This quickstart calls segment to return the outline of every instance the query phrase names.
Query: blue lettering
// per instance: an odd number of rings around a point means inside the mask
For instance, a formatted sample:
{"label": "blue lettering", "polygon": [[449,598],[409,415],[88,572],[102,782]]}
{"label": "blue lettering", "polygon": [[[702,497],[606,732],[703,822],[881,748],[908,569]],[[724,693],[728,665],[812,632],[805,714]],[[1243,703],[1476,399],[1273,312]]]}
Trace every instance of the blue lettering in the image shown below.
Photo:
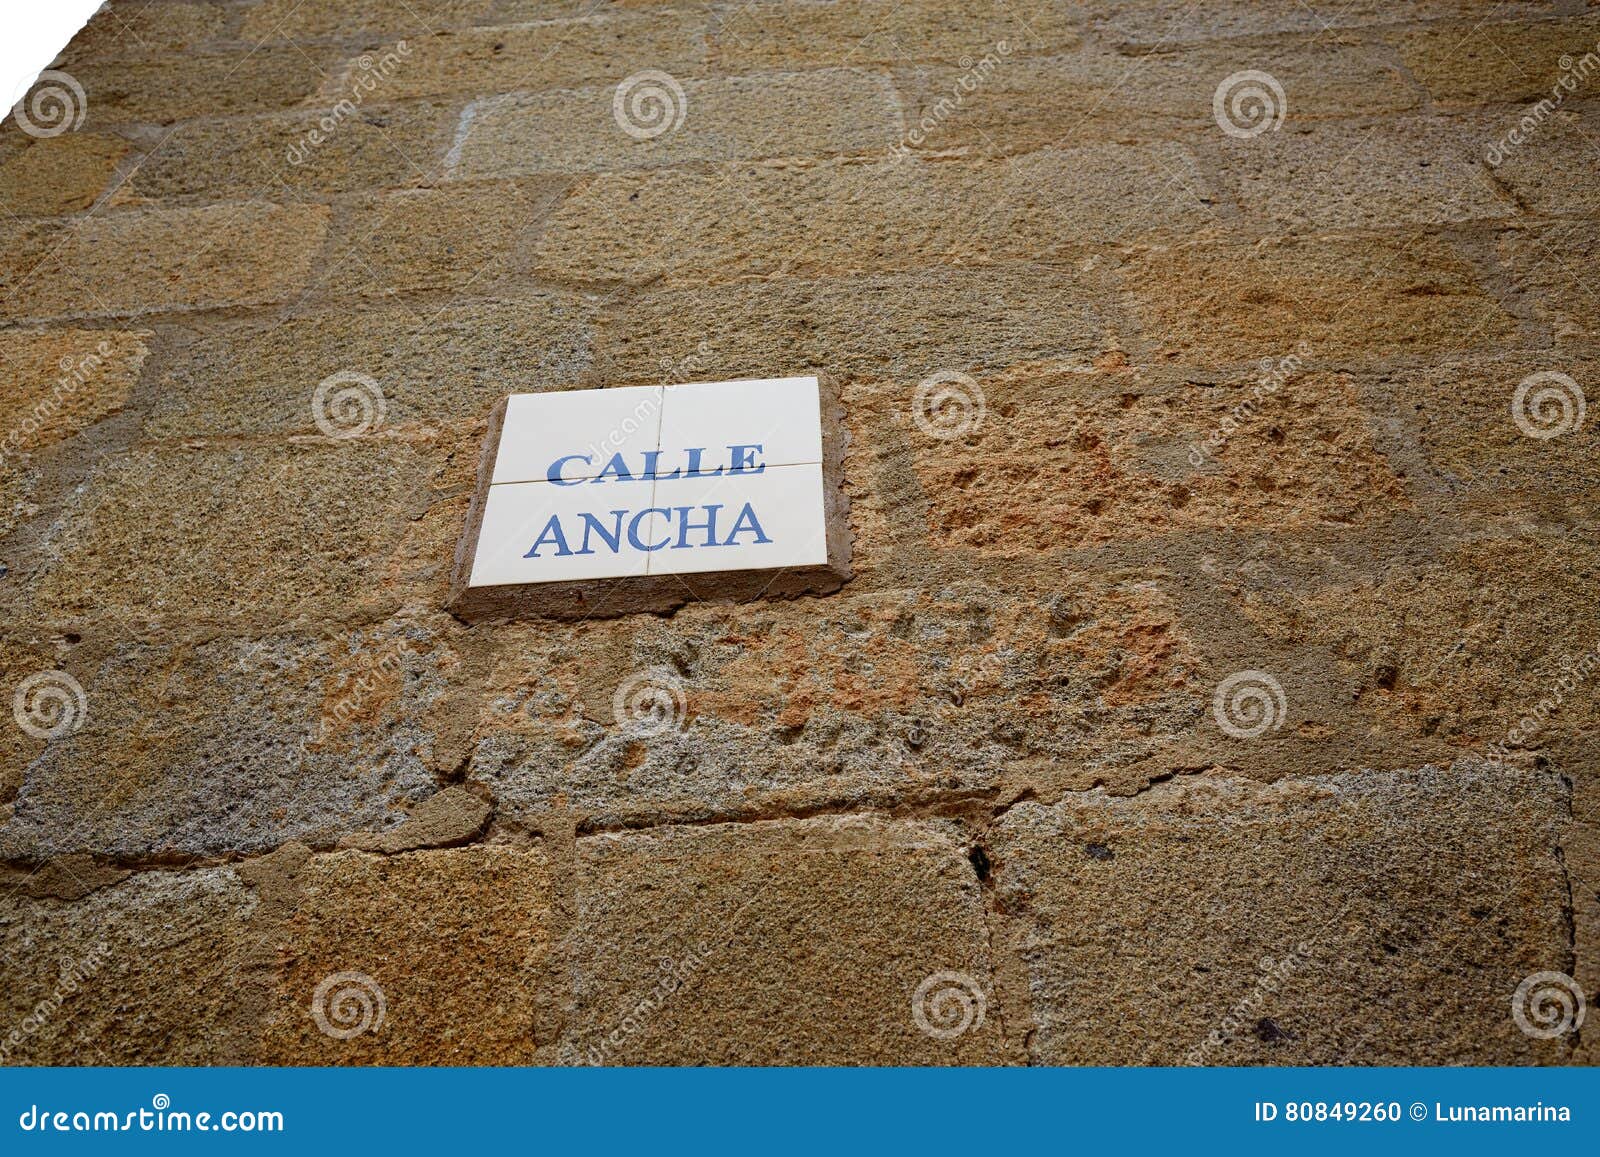
{"label": "blue lettering", "polygon": [[594,484],[605,481],[608,475],[614,475],[617,480],[633,480],[634,476],[627,468],[622,453],[618,452],[612,456],[605,466],[593,480]]}
{"label": "blue lettering", "polygon": [[547,540],[555,544],[557,556],[565,556],[573,553],[569,548],[560,524],[559,516],[552,515],[525,558],[539,558],[539,548],[546,544]]}
{"label": "blue lettering", "polygon": [[721,466],[712,471],[702,471],[700,467],[704,448],[689,448],[687,452],[688,456],[688,469],[685,476],[690,478],[699,477],[710,477],[719,476],[724,472]]}
{"label": "blue lettering", "polygon": [[644,452],[645,468],[643,478],[658,478],[662,480],[672,480],[679,477],[680,471],[676,467],[670,474],[662,475],[658,474],[658,462],[662,451],[658,450]]}
{"label": "blue lettering", "polygon": [[574,485],[580,483],[581,479],[566,480],[561,475],[561,470],[564,463],[573,460],[578,460],[588,464],[592,464],[592,457],[587,455],[567,455],[556,460],[551,464],[547,472],[547,481],[560,485]]}
{"label": "blue lettering", "polygon": [[730,474],[752,473],[757,474],[764,472],[765,463],[758,464],[754,462],[754,455],[762,451],[762,445],[758,444],[730,445],[731,457]]}
{"label": "blue lettering", "polygon": [[676,507],[680,520],[678,539],[672,549],[681,549],[689,547],[688,536],[691,530],[705,530],[704,546],[711,547],[719,545],[715,540],[717,513],[723,507],[719,504],[703,506],[707,517],[704,523],[695,524],[690,522],[691,507]]}
{"label": "blue lettering", "polygon": [[755,544],[769,543],[772,541],[764,532],[750,503],[746,503],[740,513],[734,525],[727,538],[722,545],[734,545],[738,534],[745,532],[751,532],[756,535]]}
{"label": "blue lettering", "polygon": [[613,553],[619,552],[622,533],[622,520],[629,513],[625,510],[614,510],[609,512],[616,519],[614,528],[609,534],[604,525],[593,515],[587,512],[580,514],[584,521],[584,529],[582,547],[576,554],[591,554],[596,552],[590,547],[590,537],[591,531],[598,534]]}
{"label": "blue lettering", "polygon": [[649,552],[661,549],[667,545],[671,538],[670,533],[658,543],[651,545],[647,545],[639,539],[639,529],[641,521],[650,513],[659,513],[670,520],[670,511],[662,508],[647,508],[634,515],[629,524],[628,533],[629,543],[637,550]]}

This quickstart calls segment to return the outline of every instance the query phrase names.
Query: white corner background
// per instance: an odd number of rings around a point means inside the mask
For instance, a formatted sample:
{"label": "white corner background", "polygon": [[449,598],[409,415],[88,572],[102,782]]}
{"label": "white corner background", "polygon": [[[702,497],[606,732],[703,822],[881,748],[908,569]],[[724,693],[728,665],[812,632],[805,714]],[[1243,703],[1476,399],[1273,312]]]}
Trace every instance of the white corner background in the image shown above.
{"label": "white corner background", "polygon": [[48,66],[100,6],[100,0],[0,0],[0,96],[6,120],[11,118],[11,110],[24,95],[40,73]]}

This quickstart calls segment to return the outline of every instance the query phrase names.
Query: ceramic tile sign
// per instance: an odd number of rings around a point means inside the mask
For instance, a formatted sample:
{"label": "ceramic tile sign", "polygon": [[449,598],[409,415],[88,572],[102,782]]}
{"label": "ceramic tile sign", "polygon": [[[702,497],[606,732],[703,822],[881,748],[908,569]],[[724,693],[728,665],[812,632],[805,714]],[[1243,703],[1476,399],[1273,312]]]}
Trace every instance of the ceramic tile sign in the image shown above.
{"label": "ceramic tile sign", "polygon": [[848,512],[841,484],[843,437],[838,401],[824,377],[794,377],[510,395],[491,414],[475,499],[457,555],[450,608],[463,618],[580,617],[666,610],[691,600],[789,596],[835,590],[849,578]]}

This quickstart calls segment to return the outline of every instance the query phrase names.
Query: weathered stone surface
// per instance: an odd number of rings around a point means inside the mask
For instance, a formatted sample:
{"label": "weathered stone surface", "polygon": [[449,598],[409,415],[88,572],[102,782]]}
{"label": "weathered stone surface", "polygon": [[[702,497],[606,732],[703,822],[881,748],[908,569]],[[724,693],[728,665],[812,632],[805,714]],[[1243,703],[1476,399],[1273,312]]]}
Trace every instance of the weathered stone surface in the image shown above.
{"label": "weathered stone surface", "polygon": [[89,209],[112,185],[118,162],[130,151],[127,143],[115,137],[79,132],[34,141],[0,161],[0,207],[13,216],[51,216]]}
{"label": "weathered stone surface", "polygon": [[[45,674],[65,670],[69,678],[82,673],[81,667],[70,658],[71,647],[64,639],[27,641],[0,637],[0,702],[11,708],[18,693],[24,694],[23,715],[39,729],[53,729],[68,718],[60,713],[70,700],[70,686],[63,681]],[[24,731],[11,715],[0,729],[0,824],[10,818],[12,799],[22,783],[25,769],[47,747],[47,737]],[[37,679],[35,697],[30,701],[23,690],[25,681]],[[57,695],[57,689],[66,689],[67,695]]]}
{"label": "weathered stone surface", "polygon": [[[9,389],[0,399],[0,539],[12,532],[22,521],[40,513],[36,501],[40,470],[39,454],[67,442],[121,409],[137,381],[147,353],[145,333],[113,330],[60,329],[47,331],[12,330],[0,332],[0,378]],[[13,558],[9,565],[20,566],[20,560]]]}
{"label": "weathered stone surface", "polygon": [[422,800],[407,816],[400,826],[387,832],[354,834],[341,841],[341,847],[389,854],[465,844],[482,835],[493,810],[490,804],[466,788],[453,785]]}
{"label": "weathered stone surface", "polygon": [[[1476,21],[1466,24],[1436,24],[1392,34],[1390,38],[1411,71],[1437,104],[1458,106],[1549,97],[1559,88],[1564,94],[1570,90],[1558,83],[1564,73],[1561,60],[1575,61],[1600,44],[1600,19],[1586,16],[1565,19]],[[1513,16],[1515,11],[1508,7],[1497,10],[1497,16]],[[1513,115],[1507,110],[1508,127]]]}
{"label": "weathered stone surface", "polygon": [[[1244,4],[1226,0],[1208,0],[1177,6],[1145,0],[1096,0],[1088,6],[1094,28],[1103,35],[1145,48],[1164,48],[1173,44],[1277,33],[1321,34],[1330,29],[1358,28],[1404,21],[1459,19],[1485,20],[1482,7],[1471,0],[1413,0],[1402,12],[1379,0],[1357,0],[1334,9],[1314,10],[1292,0],[1274,0]],[[1552,0],[1511,0],[1492,9],[1492,18],[1548,14],[1556,9]],[[1448,26],[1459,37],[1471,26]]]}
{"label": "weathered stone surface", "polygon": [[767,166],[722,170],[709,174],[599,177],[571,193],[554,213],[539,246],[538,271],[553,278],[597,281],[695,278],[699,282],[744,275],[862,272],[946,263],[1050,257],[1091,242],[1136,239],[1144,234],[1196,230],[1212,222],[1204,180],[1189,153],[1177,145],[1098,146],[978,164],[931,164],[910,158],[869,165],[835,164],[806,168]]}
{"label": "weathered stone surface", "polygon": [[716,26],[712,50],[719,66],[730,71],[804,67],[814,68],[911,63],[919,61],[954,63],[965,58],[980,56],[1005,40],[1014,52],[1048,53],[1074,47],[1081,41],[1073,12],[1042,0],[1022,0],[1001,8],[977,7],[954,0],[841,0],[837,3],[798,6],[778,3],[750,3],[726,13]]}
{"label": "weathered stone surface", "polygon": [[418,310],[390,305],[355,314],[312,308],[292,316],[214,325],[198,333],[163,333],[167,342],[153,369],[158,395],[144,431],[150,438],[179,439],[195,436],[318,434],[314,403],[320,383],[344,371],[368,376],[382,395],[382,428],[480,423],[506,393],[573,388],[589,370],[593,306],[579,296],[552,292],[531,292],[512,300],[492,300]]}
{"label": "weathered stone surface", "polygon": [[213,3],[165,2],[151,3],[146,0],[107,0],[73,38],[67,57],[69,68],[78,56],[161,48],[171,50],[195,46],[226,38],[231,13],[225,5]]}
{"label": "weathered stone surface", "polygon": [[[829,817],[791,822],[660,829],[653,832],[599,835],[579,842],[577,913],[570,943],[576,977],[576,1008],[561,1041],[560,1059],[567,1063],[851,1064],[855,1063],[973,1064],[1019,1059],[1005,1049],[1003,1014],[994,997],[981,892],[965,850],[951,824],[858,817]],[[971,983],[963,992],[974,1007],[966,1032],[940,1040],[917,1028],[912,1001],[923,979],[942,972],[959,973]],[[960,1021],[928,1006],[924,1014],[937,1027],[954,1028]]]}
{"label": "weathered stone surface", "polygon": [[1287,352],[1257,372],[1153,392],[1122,366],[1100,374],[1048,363],[995,373],[978,373],[953,388],[983,400],[984,410],[958,438],[942,438],[931,419],[926,430],[900,416],[917,410],[910,383],[887,382],[853,392],[851,400],[863,443],[900,424],[903,440],[887,441],[880,453],[886,460],[907,452],[927,500],[929,534],[942,544],[1010,556],[1208,529],[1300,528],[1358,523],[1404,502],[1403,490],[1374,444],[1372,419],[1351,376],[1315,370],[1314,359]]}
{"label": "weathered stone surface", "polygon": [[1246,139],[1227,138],[1219,147],[1224,176],[1233,183],[1240,211],[1258,227],[1289,231],[1382,228],[1401,224],[1446,224],[1514,216],[1517,205],[1495,189],[1493,180],[1479,162],[1482,138],[1469,127],[1443,117],[1387,123],[1382,130],[1329,124]]}
{"label": "weathered stone surface", "polygon": [[324,639],[300,635],[218,640],[200,644],[123,644],[92,666],[83,655],[68,664],[80,675],[88,707],[76,732],[36,745],[6,823],[0,826],[0,855],[32,861],[73,852],[135,857],[261,852],[294,838],[330,845],[342,834],[388,829],[406,818],[402,808],[429,795],[436,787],[431,767],[455,762],[448,718],[455,694],[449,686],[460,666],[451,633],[438,622],[396,621],[379,628],[332,633]]}
{"label": "weathered stone surface", "polygon": [[496,0],[322,0],[316,4],[299,3],[295,0],[263,0],[245,13],[240,36],[252,43],[276,40],[365,39],[377,36],[423,38],[439,30],[473,24],[487,18]]}
{"label": "weathered stone surface", "polygon": [[683,100],[673,97],[658,110],[647,103],[632,120],[625,102],[624,121],[644,130],[657,127],[652,115],[663,115],[661,135],[640,137],[629,133],[616,119],[616,85],[573,91],[516,94],[473,102],[464,120],[466,131],[453,152],[453,175],[466,178],[530,173],[657,168],[696,162],[719,162],[805,155],[886,154],[901,137],[899,102],[888,78],[859,70],[833,69],[806,73],[717,78],[683,82]]}
{"label": "weathered stone surface", "polygon": [[[413,52],[383,86],[390,99],[456,93],[479,95],[617,83],[643,68],[664,71],[680,79],[704,71],[703,15],[670,12],[606,15],[512,26],[440,32],[408,43]],[[356,58],[330,74],[321,89],[323,95],[336,95],[348,90],[348,75],[360,59]]]}
{"label": "weathered stone surface", "polygon": [[1555,520],[1582,520],[1600,497],[1600,425],[1578,416],[1585,388],[1592,393],[1600,382],[1600,364],[1591,359],[1557,355],[1544,351],[1456,360],[1384,375],[1383,388],[1392,413],[1405,415],[1415,426],[1414,439],[1426,465],[1413,478],[1441,499],[1487,508],[1507,506]]}
{"label": "weathered stone surface", "polygon": [[[1592,625],[1600,611],[1596,580],[1600,564],[1591,539],[1580,529],[1563,527],[1494,534],[1482,532],[1434,560],[1386,559],[1341,581],[1324,581],[1298,591],[1286,559],[1274,581],[1273,562],[1233,600],[1237,613],[1263,635],[1267,654],[1304,654],[1286,688],[1293,721],[1317,721],[1333,713],[1370,760],[1407,744],[1444,757],[1501,748],[1543,750],[1559,735],[1591,730],[1600,723],[1600,684],[1589,675],[1562,689],[1563,676],[1597,645]],[[1559,689],[1560,697],[1538,727],[1522,728],[1522,720]],[[1253,759],[1266,744],[1234,744],[1238,759]],[[1353,752],[1336,754],[1334,767],[1354,765]]]}
{"label": "weathered stone surface", "polygon": [[[834,602],[808,599],[751,612],[727,605],[693,604],[646,633],[596,623],[557,632],[546,626],[520,628],[500,658],[479,728],[471,772],[511,813],[533,818],[556,810],[604,824],[639,823],[654,815],[701,819],[837,808],[902,806],[922,800],[991,792],[1012,769],[1059,763],[1062,776],[1104,780],[1188,731],[1199,707],[1188,681],[1196,661],[1174,605],[1158,582],[1065,575],[1045,594],[1026,598],[970,582],[928,593],[895,589]],[[637,704],[653,698],[664,706],[663,719],[647,725],[633,714]]]}
{"label": "weathered stone surface", "polygon": [[437,175],[459,111],[439,103],[421,102],[368,108],[354,113],[294,112],[251,118],[188,121],[165,136],[133,174],[123,196],[156,199],[227,200],[250,194],[278,198],[418,184]]}
{"label": "weathered stone surface", "polygon": [[[266,928],[272,953],[280,959],[260,1031],[259,1062],[281,1064],[529,1064],[551,1040],[546,1006],[559,1004],[546,964],[553,940],[551,865],[542,850],[487,846],[384,857],[350,851],[312,857],[294,874],[285,911],[270,913],[276,924]],[[312,1012],[317,1006],[335,1035],[323,1030]]]}
{"label": "weathered stone surface", "polygon": [[1566,968],[1570,953],[1563,913],[1564,874],[1558,849],[1568,792],[1556,775],[1463,763],[1447,770],[1371,771],[1263,786],[1241,780],[1208,778],[1159,786],[1131,800],[1092,795],[1050,807],[1021,803],[1002,819],[991,846],[1000,904],[1011,927],[1004,943],[1025,963],[1037,1029],[1029,1047],[1032,1061],[1050,1064],[1501,1064],[1563,1061],[1567,1043],[1535,1040],[1519,1032],[1507,1011],[1511,995],[1529,973]]}
{"label": "weathered stone surface", "polygon": [[1502,342],[1514,332],[1513,320],[1484,289],[1473,266],[1442,242],[1426,239],[1335,239],[1308,241],[1267,242],[1250,249],[1202,246],[1152,250],[1131,258],[1121,273],[1154,358],[1213,366],[1282,356],[1306,342],[1313,358],[1331,360],[1365,356],[1381,358]]}
{"label": "weathered stone surface", "polygon": [[[1492,149],[1502,150],[1505,158],[1494,169],[1494,176],[1518,202],[1533,212],[1551,215],[1579,215],[1592,218],[1600,207],[1600,195],[1591,182],[1566,181],[1574,149],[1589,147],[1600,127],[1600,114],[1593,107],[1582,111],[1568,108],[1557,112],[1525,133],[1522,144],[1515,144],[1504,134],[1515,125],[1520,131],[1521,121],[1480,118],[1476,123],[1484,126],[1482,151],[1490,161],[1497,159]],[[1597,80],[1590,83],[1600,84],[1600,53],[1592,57]],[[1596,47],[1600,50],[1600,33],[1596,34]]]}
{"label": "weathered stone surface", "polygon": [[515,281],[530,265],[547,214],[567,190],[567,181],[554,177],[477,183],[364,196],[343,206],[335,223],[326,272],[318,278],[317,291],[340,298],[389,296],[399,293],[443,290],[488,295],[504,281]]}
{"label": "weathered stone surface", "polygon": [[596,354],[596,371],[616,383],[756,377],[823,365],[840,374],[922,376],[941,368],[959,369],[1044,358],[1090,362],[1108,340],[1110,293],[1100,275],[1055,267],[1016,266],[975,270],[947,267],[896,275],[744,283],[706,288],[658,289],[635,296],[605,319]]}
{"label": "weathered stone surface", "polygon": [[232,52],[185,52],[181,68],[173,68],[173,57],[160,48],[80,57],[69,56],[68,69],[86,92],[87,124],[93,128],[132,121],[165,124],[189,118],[264,112],[296,106],[314,94],[338,59],[337,51],[280,47],[251,50],[242,44]]}
{"label": "weathered stone surface", "polygon": [[0,401],[0,463],[9,464],[14,458],[68,439],[121,408],[137,381],[147,354],[147,333],[112,330],[58,329],[0,331],[0,378],[8,386]]}
{"label": "weathered stone surface", "polygon": [[1600,314],[1593,308],[1597,295],[1588,287],[1588,272],[1600,258],[1600,230],[1585,220],[1564,220],[1539,226],[1506,231],[1499,237],[1496,248],[1499,259],[1516,291],[1525,298],[1524,308],[1562,344],[1583,344],[1600,336]]}
{"label": "weathered stone surface", "polygon": [[126,315],[279,301],[303,286],[322,241],[329,213],[325,207],[308,205],[285,206],[254,202],[191,209],[107,211],[78,221],[13,224],[1,229],[0,264],[0,317],[8,320]]}
{"label": "weathered stone surface", "polygon": [[410,519],[426,509],[435,468],[426,446],[395,438],[371,437],[345,440],[136,449],[99,466],[54,542],[59,561],[37,578],[35,609],[39,616],[58,621],[105,615],[141,622],[268,623],[383,604],[391,559]]}
{"label": "weathered stone surface", "polygon": [[9,894],[0,900],[0,956],[4,961],[0,999],[5,1035],[0,1037],[0,1056],[6,1064],[93,1065],[242,1063],[248,1056],[249,1027],[237,1019],[237,1004],[242,987],[241,955],[256,900],[230,867],[182,871],[145,871],[70,904]]}
{"label": "weathered stone surface", "polygon": [[[907,146],[928,150],[963,149],[1010,152],[1058,145],[1069,141],[1137,138],[1183,131],[1215,130],[1213,99],[1220,80],[1239,69],[1237,47],[1203,47],[1181,54],[1161,53],[1134,60],[1121,53],[1086,50],[1041,60],[995,50],[975,51],[970,67],[926,65],[896,70],[896,83],[906,101]],[[1285,90],[1289,124],[1409,109],[1420,103],[1420,94],[1404,80],[1397,59],[1373,51],[1325,40],[1272,46],[1271,72]]]}

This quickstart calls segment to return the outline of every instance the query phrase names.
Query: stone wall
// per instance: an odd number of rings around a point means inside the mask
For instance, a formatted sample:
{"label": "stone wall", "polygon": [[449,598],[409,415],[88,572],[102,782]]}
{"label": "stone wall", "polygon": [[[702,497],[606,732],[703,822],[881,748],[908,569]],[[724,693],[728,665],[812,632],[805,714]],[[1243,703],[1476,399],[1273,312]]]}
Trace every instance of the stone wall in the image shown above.
{"label": "stone wall", "polygon": [[[1579,0],[1408,3],[878,0],[697,4],[687,0],[112,0],[63,54],[28,120],[0,132],[0,684],[0,1048],[7,1063],[1594,1063],[1597,1033],[1564,1031],[1559,1000],[1600,989],[1600,544],[1600,421],[1581,412],[1600,365],[1600,19]],[[466,625],[443,610],[488,411],[503,393],[817,372],[834,375],[847,413],[855,578],[836,595],[590,620]]]}

